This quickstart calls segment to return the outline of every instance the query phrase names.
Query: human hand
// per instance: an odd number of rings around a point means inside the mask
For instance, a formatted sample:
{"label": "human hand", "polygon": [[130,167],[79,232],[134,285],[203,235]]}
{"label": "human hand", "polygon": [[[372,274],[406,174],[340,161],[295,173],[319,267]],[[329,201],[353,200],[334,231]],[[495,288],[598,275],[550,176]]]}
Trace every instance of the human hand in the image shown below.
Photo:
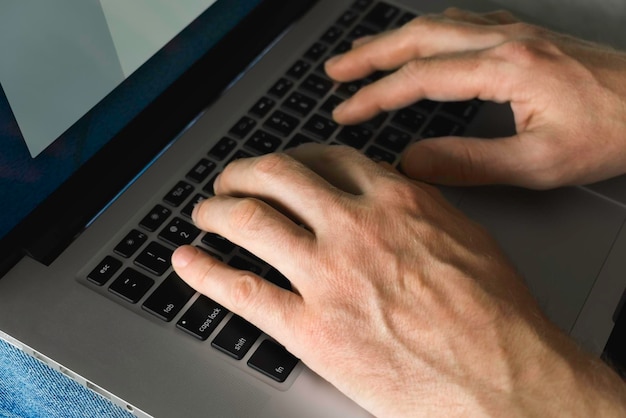
{"label": "human hand", "polygon": [[[530,294],[484,230],[457,211],[432,187],[412,182],[399,174],[374,163],[352,149],[309,144],[291,152],[235,161],[228,166],[215,182],[216,196],[196,205],[193,216],[198,227],[219,234],[259,256],[290,279],[295,292],[286,291],[249,272],[238,271],[192,247],[181,247],[174,253],[173,264],[179,275],[196,289],[266,331],[302,361],[376,416],[514,415],[521,412],[539,415],[586,412],[591,417],[603,406],[601,395],[606,388],[599,378],[581,394],[571,386],[589,377],[572,366],[581,360],[601,371],[602,367],[578,352],[568,339],[544,320]],[[576,396],[593,402],[581,406]]]}
{"label": "human hand", "polygon": [[457,101],[478,98],[487,101],[510,103],[514,114],[517,134],[509,138],[487,139],[450,137],[420,140],[406,151],[402,163],[403,171],[411,177],[425,181],[451,185],[509,184],[538,189],[594,182],[626,173],[626,53],[520,22],[507,12],[477,14],[451,8],[441,15],[424,15],[396,30],[356,41],[352,50],[327,62],[326,69],[330,77],[342,82],[362,78],[377,70],[395,71],[388,76],[363,88],[334,111],[334,117],[339,123],[350,124],[366,120],[379,112],[400,108],[424,98],[440,101]]}

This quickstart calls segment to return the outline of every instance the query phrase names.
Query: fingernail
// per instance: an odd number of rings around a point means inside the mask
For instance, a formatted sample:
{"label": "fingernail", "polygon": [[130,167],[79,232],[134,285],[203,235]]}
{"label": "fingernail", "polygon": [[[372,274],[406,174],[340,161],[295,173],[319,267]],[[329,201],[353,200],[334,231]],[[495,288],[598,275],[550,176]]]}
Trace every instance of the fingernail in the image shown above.
{"label": "fingernail", "polygon": [[196,254],[196,248],[189,246],[182,246],[175,250],[172,256],[172,265],[176,268],[185,268],[192,261]]}
{"label": "fingernail", "polygon": [[338,54],[328,59],[326,62],[327,65],[332,65],[339,61],[343,56],[345,54]]}

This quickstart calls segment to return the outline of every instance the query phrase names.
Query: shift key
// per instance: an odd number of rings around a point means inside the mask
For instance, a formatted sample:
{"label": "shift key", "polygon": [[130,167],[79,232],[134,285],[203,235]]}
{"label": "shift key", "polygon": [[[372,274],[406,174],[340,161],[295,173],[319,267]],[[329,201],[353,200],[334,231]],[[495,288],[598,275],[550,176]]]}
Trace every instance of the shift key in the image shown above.
{"label": "shift key", "polygon": [[220,350],[234,358],[240,360],[244,357],[251,347],[261,334],[260,330],[239,316],[233,316],[212,342],[212,346]]}

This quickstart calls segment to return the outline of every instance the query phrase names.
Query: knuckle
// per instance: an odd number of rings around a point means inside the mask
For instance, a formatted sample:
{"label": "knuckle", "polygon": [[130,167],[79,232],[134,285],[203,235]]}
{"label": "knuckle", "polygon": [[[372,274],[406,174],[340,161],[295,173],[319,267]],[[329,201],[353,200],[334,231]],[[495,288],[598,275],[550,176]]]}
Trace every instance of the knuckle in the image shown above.
{"label": "knuckle", "polygon": [[262,203],[256,199],[252,198],[242,198],[233,205],[228,216],[229,223],[232,228],[240,230],[258,230],[263,208]]}
{"label": "knuckle", "polygon": [[251,273],[249,272],[242,271],[233,281],[231,285],[231,294],[230,296],[233,307],[238,310],[242,310],[249,309],[257,299],[256,295],[258,294],[260,286],[259,279]]}
{"label": "knuckle", "polygon": [[285,154],[279,153],[271,153],[257,159],[253,166],[253,170],[255,175],[263,178],[267,178],[273,176],[277,172],[284,169],[293,164],[293,160]]}

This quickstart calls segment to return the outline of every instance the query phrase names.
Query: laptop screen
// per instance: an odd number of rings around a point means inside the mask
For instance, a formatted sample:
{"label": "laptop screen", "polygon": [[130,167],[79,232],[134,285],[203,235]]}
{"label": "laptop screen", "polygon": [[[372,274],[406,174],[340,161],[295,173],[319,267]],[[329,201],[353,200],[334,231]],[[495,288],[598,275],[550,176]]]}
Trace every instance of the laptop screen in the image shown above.
{"label": "laptop screen", "polygon": [[0,231],[0,240],[114,137],[124,127],[254,9],[262,0],[191,0],[180,2],[165,0],[60,0],[52,2],[28,2],[13,0],[0,3],[0,26],[4,29],[0,41],[0,54],[5,58],[0,61]]}

